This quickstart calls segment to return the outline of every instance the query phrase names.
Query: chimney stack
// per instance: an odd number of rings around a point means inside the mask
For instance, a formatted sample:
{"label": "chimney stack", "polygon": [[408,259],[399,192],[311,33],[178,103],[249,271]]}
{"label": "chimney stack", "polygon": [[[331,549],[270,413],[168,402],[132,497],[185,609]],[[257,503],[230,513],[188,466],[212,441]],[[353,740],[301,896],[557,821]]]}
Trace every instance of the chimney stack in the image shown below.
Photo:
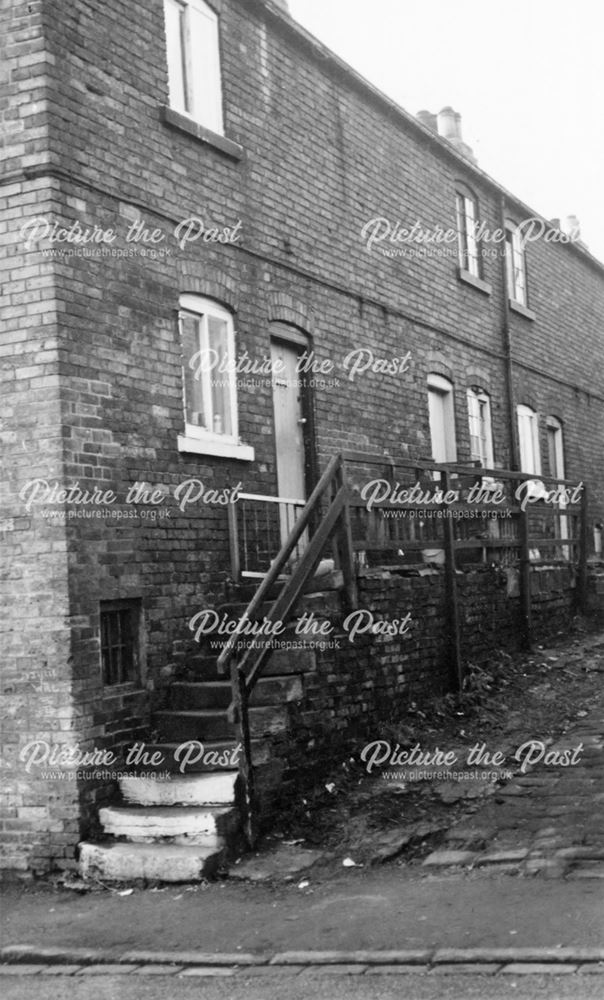
{"label": "chimney stack", "polygon": [[415,117],[427,128],[436,133],[438,133],[437,120],[437,116],[429,111],[427,110],[420,110]]}
{"label": "chimney stack", "polygon": [[577,216],[572,214],[565,217],[561,224],[561,228],[564,233],[568,235],[573,242],[577,242],[581,240],[581,233],[580,222]]}
{"label": "chimney stack", "polygon": [[416,117],[426,127],[435,132],[450,143],[456,150],[473,163],[477,162],[472,150],[462,139],[461,115],[448,105],[442,109],[437,115],[425,110],[418,112]]}

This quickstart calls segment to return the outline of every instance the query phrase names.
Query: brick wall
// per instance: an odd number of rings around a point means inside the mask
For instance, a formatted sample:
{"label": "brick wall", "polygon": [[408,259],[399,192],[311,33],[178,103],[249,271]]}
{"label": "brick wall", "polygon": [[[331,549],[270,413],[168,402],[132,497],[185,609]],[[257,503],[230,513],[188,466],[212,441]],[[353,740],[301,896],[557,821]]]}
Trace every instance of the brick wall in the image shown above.
{"label": "brick wall", "polygon": [[[11,639],[7,684],[21,683],[24,670],[57,672],[56,707],[71,714],[55,728],[86,746],[111,746],[139,731],[193,612],[223,602],[230,573],[226,510],[200,504],[182,513],[170,498],[162,505],[171,517],[70,519],[64,524],[26,515],[18,494],[31,476],[112,491],[122,502],[133,483],[144,482],[170,491],[190,476],[216,488],[242,483],[247,492],[276,493],[271,386],[239,386],[238,407],[242,439],[256,450],[254,462],[178,453],[176,441],[183,428],[180,345],[175,317],[181,292],[214,297],[234,314],[238,353],[267,357],[271,322],[287,322],[308,334],[319,361],[332,361],[337,384],[318,385],[312,390],[317,467],[343,446],[418,458],[430,454],[426,378],[433,371],[453,381],[459,460],[470,458],[465,389],[478,383],[491,394],[495,463],[507,467],[511,459],[511,417],[505,378],[502,261],[486,257],[483,271],[490,295],[458,280],[456,255],[399,257],[368,253],[360,233],[376,214],[411,225],[454,227],[456,183],[471,184],[489,229],[500,225],[499,194],[488,179],[350,75],[318,46],[257,0],[224,0],[219,4],[226,136],[242,147],[239,159],[164,122],[160,106],[168,103],[162,0],[22,0],[2,8],[7,18],[5,144],[8,150],[5,197],[10,295],[1,302],[15,332],[3,343],[11,468],[6,513]],[[578,250],[539,243],[528,249],[530,304],[536,319],[510,316],[516,399],[563,420],[568,477],[591,481],[591,520],[604,519],[602,457],[604,398],[593,374],[602,368],[602,271]],[[99,602],[119,598],[140,600],[144,626],[140,680],[114,693],[103,686],[99,650]],[[60,792],[56,833],[49,833],[47,811],[34,836],[19,827],[5,842],[18,844],[20,864],[42,856],[72,863],[78,816],[88,823],[95,802],[112,794],[103,783]],[[110,250],[44,257],[44,241],[26,248],[19,227],[36,217],[118,233]],[[232,245],[199,242],[180,249],[173,228],[192,214],[219,228],[241,222],[241,241]],[[368,372],[351,381],[341,364],[350,351],[365,346],[384,359],[410,354],[409,370],[400,376]],[[159,250],[125,241],[136,220],[165,234]],[[47,788],[23,786],[34,808],[49,809]],[[9,752],[18,752],[22,706],[17,699]],[[32,689],[32,733],[49,731],[38,719],[40,700]],[[28,601],[33,593],[39,603],[33,618]],[[509,215],[525,214],[511,198]],[[62,824],[71,824],[66,844]]]}
{"label": "brick wall", "polygon": [[[382,570],[369,570],[359,578],[359,607],[372,614],[375,622],[399,622],[410,614],[410,631],[402,635],[371,635],[369,630],[350,641],[351,627],[345,628],[345,613],[329,616],[335,630],[328,637],[339,643],[338,649],[315,647],[311,656],[307,650],[293,654],[291,672],[299,670],[303,695],[299,701],[286,704],[275,717],[252,710],[250,717],[257,787],[265,824],[276,811],[281,810],[347,760],[351,753],[357,756],[366,743],[398,730],[402,742],[406,724],[413,722],[412,705],[429,712],[430,701],[453,690],[450,631],[444,572],[426,568],[420,576]],[[497,650],[519,651],[521,607],[513,571],[484,566],[457,575],[461,648],[463,665],[478,664],[487,668]],[[533,637],[536,644],[554,638],[570,625],[574,611],[574,581],[567,567],[552,567],[531,570]]]}

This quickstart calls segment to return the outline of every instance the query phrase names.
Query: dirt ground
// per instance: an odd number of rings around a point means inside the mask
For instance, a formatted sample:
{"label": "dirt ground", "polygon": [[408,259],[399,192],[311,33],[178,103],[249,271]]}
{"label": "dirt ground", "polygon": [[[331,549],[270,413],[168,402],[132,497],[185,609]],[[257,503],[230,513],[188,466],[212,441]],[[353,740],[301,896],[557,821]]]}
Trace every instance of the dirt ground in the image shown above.
{"label": "dirt ground", "polygon": [[[546,647],[538,646],[531,655],[496,653],[486,669],[472,671],[467,691],[459,704],[449,697],[427,705],[412,705],[407,718],[383,726],[374,738],[407,748],[419,743],[422,751],[455,750],[460,761],[466,759],[469,747],[484,743],[489,751],[501,751],[516,772],[519,766],[513,753],[530,738],[550,746],[576,722],[586,716],[596,697],[602,693],[604,666],[604,636],[588,635],[579,624],[573,637],[562,636]],[[450,826],[473,814],[511,776],[507,767],[500,768],[501,781],[479,778],[480,767],[474,781],[421,780],[421,768],[412,769],[419,780],[400,780],[401,768],[376,765],[369,775],[360,753],[337,765],[283,817],[277,829],[260,844],[262,851],[281,843],[320,850],[321,858],[313,873],[327,875],[346,858],[360,865],[387,863],[407,864],[421,860],[442,842]]]}

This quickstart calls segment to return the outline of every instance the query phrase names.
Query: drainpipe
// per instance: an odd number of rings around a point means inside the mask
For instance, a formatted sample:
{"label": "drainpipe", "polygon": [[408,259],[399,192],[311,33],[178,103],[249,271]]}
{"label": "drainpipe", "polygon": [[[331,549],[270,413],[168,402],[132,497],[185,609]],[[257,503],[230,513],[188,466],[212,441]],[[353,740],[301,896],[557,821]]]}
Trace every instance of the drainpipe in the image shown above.
{"label": "drainpipe", "polygon": [[505,358],[505,375],[508,405],[510,417],[510,466],[513,471],[520,471],[519,445],[516,418],[516,408],[513,373],[512,354],[512,343],[509,319],[510,315],[509,303],[510,291],[508,287],[505,241],[505,200],[503,195],[500,195],[500,223],[501,229],[504,234],[503,251],[501,258],[501,270],[503,297],[502,316],[503,347]]}

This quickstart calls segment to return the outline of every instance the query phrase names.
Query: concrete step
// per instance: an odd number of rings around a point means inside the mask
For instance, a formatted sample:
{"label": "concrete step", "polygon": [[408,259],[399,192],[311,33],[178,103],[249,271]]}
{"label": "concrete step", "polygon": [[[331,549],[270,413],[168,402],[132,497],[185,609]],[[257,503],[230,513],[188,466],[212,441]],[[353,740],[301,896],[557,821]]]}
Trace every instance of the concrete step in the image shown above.
{"label": "concrete step", "polygon": [[[222,606],[216,609],[217,613],[221,616],[227,613],[229,620],[236,621],[246,613],[249,606],[249,602],[233,602]],[[255,622],[261,622],[270,612],[275,600],[265,600],[259,606],[253,615],[249,620]],[[290,614],[290,618],[294,615]]]}
{"label": "concrete step", "polygon": [[199,654],[186,657],[182,666],[182,669],[186,676],[199,681],[216,681],[221,680],[221,676],[218,672],[216,662],[219,654],[218,652],[214,655],[209,655]]}
{"label": "concrete step", "polygon": [[[175,682],[170,686],[168,697],[170,709],[174,711],[214,708],[228,709],[232,698],[232,688],[229,681],[221,682]],[[262,677],[255,686],[251,698],[251,705],[267,705],[299,700],[302,696],[302,685],[299,677],[294,675],[283,677]]]}
{"label": "concrete step", "polygon": [[216,709],[207,709],[203,710],[181,710],[177,711],[163,710],[153,713],[153,727],[156,728],[162,739],[168,742],[194,740],[215,740],[232,738],[234,733],[233,725],[229,721],[226,710]]}
{"label": "concrete step", "polygon": [[[143,762],[138,765],[129,765],[129,774],[156,772],[168,772],[176,775],[180,774],[233,771],[238,769],[241,759],[241,746],[231,740],[198,741],[180,742],[145,742],[145,752],[150,760],[157,753],[161,762],[152,768]],[[184,763],[184,770],[180,767]]]}
{"label": "concrete step", "polygon": [[232,699],[232,688],[229,679],[220,681],[195,681],[175,682],[171,684],[168,690],[168,703],[170,710],[175,711],[205,709],[227,709]]}
{"label": "concrete step", "polygon": [[303,612],[311,612],[322,617],[332,617],[341,616],[342,612],[342,605],[339,592],[335,590],[329,590],[325,591],[309,592],[303,594],[299,599],[296,605],[296,617],[300,617]]}
{"label": "concrete step", "polygon": [[[241,761],[241,747],[231,740],[221,741],[190,741],[184,745],[180,742],[154,742],[145,744],[145,749],[151,754],[158,752],[162,755],[162,764],[156,769],[164,772],[168,772],[177,777],[182,775],[216,773],[220,774],[236,771]],[[130,766],[129,771],[133,776],[139,772],[147,775],[151,769],[141,764],[138,768]],[[260,745],[253,744],[255,756],[260,752]],[[183,762],[184,770],[180,769]]]}
{"label": "concrete step", "polygon": [[223,851],[199,845],[186,846],[178,844],[108,843],[80,842],[78,870],[83,878],[98,878],[105,881],[130,881],[139,879],[168,882],[181,882],[196,881],[214,874],[224,858]]}
{"label": "concrete step", "polygon": [[226,805],[233,806],[235,796],[234,788],[238,772],[229,771],[221,773],[188,774],[174,775],[168,781],[158,781],[152,777],[127,776],[119,779],[120,791],[126,803],[144,806],[172,806],[181,805],[195,807]]}
{"label": "concrete step", "polygon": [[[283,649],[275,649],[271,654],[263,669],[263,677],[280,676],[291,674],[303,674],[313,672],[316,668],[316,654],[309,644],[307,648]],[[298,641],[298,637],[291,635],[291,641]]]}
{"label": "concrete step", "polygon": [[344,584],[342,571],[333,569],[328,572],[313,576],[304,586],[302,594],[341,590]]}
{"label": "concrete step", "polygon": [[222,807],[162,806],[110,806],[99,809],[99,819],[106,835],[117,838],[124,838],[131,842],[142,843],[157,842],[206,846],[219,850],[226,845],[226,837],[236,833],[239,825],[238,810]]}

